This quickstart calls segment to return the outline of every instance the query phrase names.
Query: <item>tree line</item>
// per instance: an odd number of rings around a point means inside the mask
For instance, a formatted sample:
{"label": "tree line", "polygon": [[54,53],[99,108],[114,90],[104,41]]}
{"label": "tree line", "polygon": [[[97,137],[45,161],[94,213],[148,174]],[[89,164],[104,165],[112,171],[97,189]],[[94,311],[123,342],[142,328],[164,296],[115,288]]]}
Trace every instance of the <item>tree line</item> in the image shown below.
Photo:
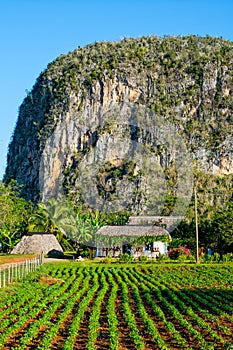
{"label": "tree line", "polygon": [[[78,242],[89,242],[99,227],[106,225],[123,225],[127,223],[130,213],[124,211],[116,213],[103,213],[96,210],[84,209],[81,204],[74,206],[67,201],[58,201],[52,197],[47,203],[39,202],[36,206],[30,201],[28,201],[21,197],[22,186],[13,180],[6,184],[0,181],[0,250],[10,252],[15,245],[26,232],[47,232],[55,235],[62,246],[64,250],[76,249]],[[232,197],[224,207],[216,210],[214,214],[209,218],[204,215],[199,216],[199,246],[206,250],[209,248],[214,252],[222,254],[233,251],[233,199]],[[169,248],[185,246],[194,252],[196,248],[195,227],[195,221],[192,217],[191,219],[182,221],[172,233],[172,241]],[[190,211],[192,211],[193,202],[191,205]]]}

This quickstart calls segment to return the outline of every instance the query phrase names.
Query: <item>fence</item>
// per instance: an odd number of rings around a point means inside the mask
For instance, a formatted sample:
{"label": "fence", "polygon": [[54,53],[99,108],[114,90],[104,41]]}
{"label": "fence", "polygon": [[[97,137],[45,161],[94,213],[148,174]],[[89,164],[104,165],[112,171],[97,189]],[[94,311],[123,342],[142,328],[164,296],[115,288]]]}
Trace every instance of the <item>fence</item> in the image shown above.
{"label": "fence", "polygon": [[32,259],[23,261],[23,262],[12,263],[2,267],[0,267],[0,288],[4,288],[5,287],[13,282],[19,281],[26,277],[27,274],[34,271],[42,264],[42,260],[40,256],[39,256]]}

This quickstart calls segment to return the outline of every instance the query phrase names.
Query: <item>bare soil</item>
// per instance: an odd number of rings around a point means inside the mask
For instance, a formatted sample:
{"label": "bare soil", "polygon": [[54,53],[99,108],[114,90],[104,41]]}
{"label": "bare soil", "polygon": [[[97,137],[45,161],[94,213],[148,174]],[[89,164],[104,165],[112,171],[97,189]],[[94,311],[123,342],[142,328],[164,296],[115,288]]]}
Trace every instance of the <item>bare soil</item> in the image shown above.
{"label": "bare soil", "polygon": [[36,257],[36,255],[19,256],[3,255],[5,256],[0,256],[0,267],[4,267],[2,266],[7,265],[13,263],[21,262],[32,259]]}

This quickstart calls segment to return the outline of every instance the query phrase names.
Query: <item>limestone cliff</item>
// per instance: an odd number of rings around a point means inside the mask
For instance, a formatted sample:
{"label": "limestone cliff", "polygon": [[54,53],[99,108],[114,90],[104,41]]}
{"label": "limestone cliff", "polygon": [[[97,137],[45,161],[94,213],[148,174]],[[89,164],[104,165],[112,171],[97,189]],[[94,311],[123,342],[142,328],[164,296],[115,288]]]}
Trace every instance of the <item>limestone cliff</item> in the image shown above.
{"label": "limestone cliff", "polygon": [[[62,191],[74,201],[82,201],[100,210],[111,209],[127,209],[137,213],[149,212],[156,201],[156,215],[174,213],[179,191],[182,186],[182,200],[189,197],[192,186],[192,174],[199,186],[215,192],[215,197],[209,198],[209,205],[214,206],[219,197],[219,191],[227,198],[231,185],[233,170],[233,70],[233,43],[218,38],[189,36],[185,37],[169,37],[161,38],[153,36],[136,39],[125,39],[119,42],[96,43],[63,55],[50,64],[37,80],[33,88],[21,105],[17,123],[9,148],[5,181],[13,178],[25,185],[24,196],[35,201],[59,195]],[[179,152],[183,154],[182,165],[179,169]]]}

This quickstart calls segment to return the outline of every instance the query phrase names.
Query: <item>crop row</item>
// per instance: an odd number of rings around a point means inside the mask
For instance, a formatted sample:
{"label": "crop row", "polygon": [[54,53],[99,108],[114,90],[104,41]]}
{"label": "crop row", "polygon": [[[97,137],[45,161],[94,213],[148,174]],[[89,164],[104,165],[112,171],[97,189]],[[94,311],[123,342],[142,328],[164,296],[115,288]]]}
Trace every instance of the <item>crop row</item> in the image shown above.
{"label": "crop row", "polygon": [[[54,284],[53,288],[49,288],[44,290],[43,296],[38,301],[38,295],[34,289],[34,297],[32,297],[28,303],[27,303],[17,311],[14,305],[15,312],[11,311],[10,316],[1,321],[1,327],[0,344],[3,344],[8,338],[13,336],[28,320],[37,320],[37,322],[31,322],[32,326],[28,328],[28,330],[23,337],[20,338],[20,348],[24,348],[33,337],[33,333],[37,331],[39,325],[38,322],[43,325],[42,321],[46,318],[46,315],[52,311],[55,307],[55,305],[59,306],[73,290],[76,286],[80,282],[82,278],[82,273],[77,280],[76,277],[73,273],[71,276],[67,275],[67,280],[63,284],[61,280]],[[38,315],[41,316],[37,319]],[[10,312],[10,309],[7,310]]]}
{"label": "crop row", "polygon": [[[78,263],[69,264],[53,264],[42,267],[39,279],[25,281],[6,302],[6,306],[2,303],[0,307],[0,349],[7,347],[21,350],[35,347],[41,350],[53,348],[59,343],[58,347],[65,350],[77,348],[77,341],[82,341],[83,333],[80,327],[85,327],[85,339],[81,342],[84,348],[91,350],[101,347],[103,341],[100,330],[103,321],[106,329],[105,340],[109,342],[109,349],[114,350],[124,347],[123,339],[128,338],[135,349],[142,350],[149,347],[155,349],[214,349],[216,348],[233,349],[233,341],[231,336],[233,329],[233,292],[229,282],[232,278],[227,279],[227,274],[233,273],[233,265],[200,267],[196,266],[179,266],[175,267],[146,265],[109,265],[95,264],[85,267]],[[198,276],[203,280],[203,275],[209,278],[207,285],[200,287]],[[119,325],[123,323],[125,328],[123,333]],[[223,301],[221,295],[227,296]]]}
{"label": "crop row", "polygon": [[[177,319],[181,322],[183,315],[192,320],[193,325],[197,324],[199,328],[203,330],[216,342],[225,343],[224,339],[215,332],[212,327],[215,321],[214,328],[218,328],[221,333],[224,333],[229,336],[231,333],[230,329],[221,324],[221,316],[223,316],[232,323],[233,319],[231,315],[232,313],[232,306],[226,303],[227,304],[222,305],[222,310],[211,297],[202,292],[193,290],[182,290],[174,288],[171,284],[165,281],[163,277],[160,278],[149,276],[137,271],[136,275],[138,279],[143,280],[146,285],[150,287],[150,289],[157,293],[157,295],[170,311],[172,313],[177,315]],[[186,325],[189,332],[200,341],[203,347],[204,345],[201,334],[196,334],[194,327],[187,324],[187,323],[184,319],[182,326]],[[202,297],[198,297],[198,293],[202,294]],[[214,315],[209,311],[213,309]],[[196,296],[196,302],[193,300]],[[217,313],[220,317],[215,316]],[[226,312],[225,309],[227,309],[229,313]],[[211,327],[207,322],[211,323]]]}

